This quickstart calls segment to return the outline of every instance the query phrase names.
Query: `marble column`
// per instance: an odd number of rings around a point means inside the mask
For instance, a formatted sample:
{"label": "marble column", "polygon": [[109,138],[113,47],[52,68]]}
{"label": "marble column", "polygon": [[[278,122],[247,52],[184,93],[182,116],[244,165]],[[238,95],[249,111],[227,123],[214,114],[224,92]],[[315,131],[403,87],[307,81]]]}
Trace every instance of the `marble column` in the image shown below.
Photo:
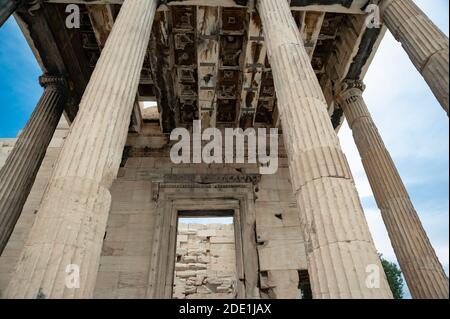
{"label": "marble column", "polygon": [[28,239],[14,274],[5,292],[6,298],[92,298],[94,290],[108,214],[111,203],[110,187],[118,172],[140,77],[141,70],[148,45],[158,0],[125,0],[80,103],[79,110],[61,152]]}
{"label": "marble column", "polygon": [[449,39],[425,14],[412,0],[382,0],[380,9],[383,21],[396,39],[401,43],[414,65],[424,78],[441,105],[448,115],[449,109]]}
{"label": "marble column", "polygon": [[24,1],[22,0],[0,0],[0,28],[4,23],[20,6]]}
{"label": "marble column", "polygon": [[7,159],[4,166],[0,170],[0,255],[6,245],[25,204],[45,154],[62,114],[67,97],[65,82],[61,77],[51,76],[45,75],[40,77],[39,82],[44,88],[43,94],[30,118],[15,144],[13,149]]}
{"label": "marble column", "polygon": [[348,123],[351,129],[373,192],[387,229],[393,247],[411,293],[414,298],[426,299],[449,298],[449,282],[415,210],[393,161],[385,146],[365,103],[362,96],[364,85],[359,81],[354,82],[346,82],[337,101],[343,109]]}
{"label": "marble column", "polygon": [[271,0],[258,0],[258,9],[262,22],[265,40],[272,69],[285,142],[288,153],[291,180],[300,212],[300,219],[305,239],[308,268],[314,298],[393,298],[389,287],[369,230],[348,165],[327,112],[327,104],[305,48],[287,1]]}

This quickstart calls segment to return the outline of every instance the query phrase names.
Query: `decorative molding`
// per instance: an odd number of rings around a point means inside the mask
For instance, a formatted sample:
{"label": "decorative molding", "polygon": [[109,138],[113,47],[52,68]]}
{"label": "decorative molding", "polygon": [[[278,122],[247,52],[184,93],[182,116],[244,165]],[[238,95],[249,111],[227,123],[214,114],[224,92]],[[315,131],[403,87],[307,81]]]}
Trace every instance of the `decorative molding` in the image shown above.
{"label": "decorative molding", "polygon": [[154,202],[158,202],[160,198],[160,193],[162,189],[250,189],[253,194],[254,191],[261,179],[261,175],[257,174],[244,174],[240,175],[226,174],[216,174],[212,175],[202,174],[165,174],[162,179],[157,181],[155,179],[152,183],[152,198]]}
{"label": "decorative molding", "polygon": [[[187,192],[170,190],[166,192],[163,188],[181,184],[167,184],[161,183],[158,203],[156,205],[156,217],[152,243],[153,243],[150,270],[148,274],[148,283],[146,298],[170,298],[172,294],[172,287],[174,272],[174,266],[176,239],[176,224],[179,211],[193,211],[228,210],[233,211],[235,227],[240,233],[234,232],[237,236],[235,242],[238,262],[236,271],[238,278],[237,284],[238,298],[245,299],[255,299],[260,297],[258,284],[259,270],[258,256],[255,231],[256,217],[256,210],[253,201],[249,200],[249,196],[251,185],[239,184],[239,191],[233,190],[223,191],[218,189],[214,191],[198,189]],[[215,185],[183,184],[187,187],[215,187]],[[221,186],[232,186],[226,184]]]}
{"label": "decorative molding", "polygon": [[366,87],[366,86],[362,80],[345,80],[342,84],[342,92],[344,92],[347,90],[354,89],[358,89],[362,92],[364,92]]}
{"label": "decorative molding", "polygon": [[184,183],[161,183],[163,184],[158,184],[158,188],[163,189],[169,188],[180,189],[187,189],[191,188],[200,189],[210,189],[208,188],[214,189],[212,188],[221,189],[242,188],[247,188],[247,186],[246,185],[238,184],[209,184],[211,185],[206,184]]}
{"label": "decorative molding", "polygon": [[250,183],[256,185],[260,182],[261,178],[261,174],[210,174],[165,174],[163,178],[165,183],[183,183],[181,182],[192,184],[209,184],[232,183]]}
{"label": "decorative molding", "polygon": [[354,102],[359,98],[361,98],[364,91],[366,87],[362,80],[345,80],[335,89],[335,98],[336,102],[341,108],[345,108],[347,104]]}

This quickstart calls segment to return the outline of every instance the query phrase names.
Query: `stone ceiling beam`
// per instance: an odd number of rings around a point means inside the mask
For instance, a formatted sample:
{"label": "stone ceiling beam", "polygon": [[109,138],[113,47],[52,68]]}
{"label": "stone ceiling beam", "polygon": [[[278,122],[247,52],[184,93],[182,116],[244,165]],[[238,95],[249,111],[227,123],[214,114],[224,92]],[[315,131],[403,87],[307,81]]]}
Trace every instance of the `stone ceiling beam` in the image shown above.
{"label": "stone ceiling beam", "polygon": [[131,118],[129,130],[130,132],[139,133],[141,132],[143,124],[143,121],[142,114],[139,102],[137,98],[134,104],[131,116]]}
{"label": "stone ceiling beam", "polygon": [[262,75],[265,67],[266,49],[262,33],[261,22],[257,13],[249,11],[248,16],[249,20],[245,50],[245,62],[243,68],[243,83],[240,97],[242,102],[239,112],[239,126],[244,129],[253,126],[255,121],[256,112],[258,105],[259,96],[261,85]]}
{"label": "stone ceiling beam", "polygon": [[308,54],[312,59],[314,52],[320,33],[324,20],[326,12],[304,12],[303,18],[304,18],[301,31],[302,37],[304,41],[305,48]]}
{"label": "stone ceiling beam", "polygon": [[342,110],[335,105],[334,94],[335,96],[335,88],[339,86],[345,79],[363,80],[368,68],[371,63],[380,43],[387,29],[383,26],[377,29],[373,28],[367,28],[365,22],[366,16],[347,16],[339,32],[339,37],[336,43],[333,51],[325,68],[325,73],[321,76],[320,80],[323,91],[328,104],[330,114],[334,128],[338,131],[344,119]]}
{"label": "stone ceiling beam", "polygon": [[[91,4],[87,4],[86,7],[93,30],[100,50],[104,48],[109,35],[112,30],[114,23],[115,18],[113,5],[109,4],[105,5]],[[135,105],[132,112],[130,130],[132,131],[139,132],[142,125],[142,117],[139,105],[137,101],[138,97],[136,99]]]}
{"label": "stone ceiling beam", "polygon": [[220,20],[221,9],[217,7],[209,7],[199,6],[197,9],[197,52],[198,100],[199,118],[202,122],[202,128],[216,127],[217,103],[217,98],[216,89],[219,65],[219,52],[220,44],[219,40]]}
{"label": "stone ceiling beam", "polygon": [[[145,101],[150,96],[158,96],[157,91],[163,96],[158,103],[160,107],[165,109],[160,111],[162,127],[167,132],[178,122],[190,122],[187,114],[192,113],[195,118],[210,115],[211,123],[215,125],[215,117],[219,123],[228,123],[224,116],[218,117],[229,109],[233,103],[224,104],[224,100],[219,95],[220,91],[216,90],[213,99],[218,101],[209,112],[203,105],[207,105],[198,99],[205,94],[200,90],[202,77],[200,63],[201,47],[195,38],[194,41],[198,47],[192,57],[198,62],[187,67],[192,69],[197,74],[194,86],[190,89],[184,85],[181,88],[178,80],[179,67],[174,68],[174,61],[170,57],[173,53],[175,39],[171,34],[172,27],[165,27],[156,33],[161,45],[159,49],[170,50],[164,54],[150,50],[148,54],[153,61],[149,62],[150,77],[145,77],[145,83],[141,81],[138,94],[145,94]],[[270,65],[266,64],[262,72],[258,69],[255,73],[247,67],[251,62],[251,55],[258,38],[257,34],[250,36],[252,27],[258,28],[250,23],[245,25],[245,30],[249,30],[243,37],[241,72],[237,81],[236,110],[234,120],[236,126],[247,127],[251,122],[251,115],[253,115],[253,125],[274,125],[279,122],[275,104],[275,94],[269,101],[263,100],[268,98],[267,92],[273,87],[270,70]],[[290,9],[294,11],[294,15],[304,18],[299,22],[309,57],[313,56],[315,51],[321,53],[326,46],[322,45],[323,41],[328,41],[320,31],[323,23],[340,15],[332,12],[353,13],[366,5],[366,1],[359,0],[347,1],[334,1],[343,5],[312,5],[316,1],[304,0],[292,0]],[[60,19],[64,17],[64,7],[49,5],[45,3],[72,3],[85,4],[90,16],[90,23],[101,48],[106,40],[109,26],[102,27],[111,16],[111,6],[114,10],[114,5],[121,4],[123,0],[101,0],[96,1],[66,0],[44,0],[45,10],[60,11]],[[339,109],[335,110],[333,98],[333,88],[336,84],[333,79],[345,79],[345,70],[348,70],[353,61],[340,58],[343,71],[338,74],[324,74],[328,58],[319,53],[319,58],[312,61],[320,62],[314,66],[329,104],[329,113],[338,128],[343,118]],[[160,5],[158,14],[166,15],[171,18],[164,20],[163,25],[172,26],[172,13],[175,9],[182,10],[182,7],[187,8],[191,5],[202,3],[209,7],[219,4],[218,0],[188,0],[186,1],[172,1],[165,5]],[[193,91],[192,97],[194,101],[192,107],[184,105],[182,112],[175,98],[186,88]],[[71,65],[66,63],[70,54],[69,49],[65,49],[64,56],[65,68],[72,69],[78,66],[79,71],[83,66],[83,60]],[[218,10],[239,10],[234,0],[225,0],[225,4]],[[216,89],[223,84],[220,79],[224,72],[219,55],[218,62],[220,71],[217,76]],[[254,1],[249,0],[246,7],[239,6],[253,15]],[[354,14],[345,18],[361,21],[365,21],[365,15]],[[85,88],[78,79],[74,79],[76,90],[82,92]],[[366,70],[371,58],[365,57],[367,61],[361,68]],[[358,53],[359,43],[349,50]],[[224,36],[219,34],[219,54],[222,45],[220,39]],[[162,68],[170,68],[170,74],[163,72]],[[325,64],[321,70],[316,68],[321,63]],[[63,30],[65,34],[71,35],[71,30]],[[80,60],[84,57],[73,50]],[[374,52],[366,51],[372,57]],[[197,16],[194,24],[199,24]],[[357,37],[362,37],[363,33],[358,33]],[[52,26],[52,31],[56,26],[54,22]],[[151,57],[151,53],[159,56]],[[76,46],[76,43],[71,43],[71,46]],[[256,111],[250,112],[256,106]],[[237,9],[229,8],[234,5]],[[75,74],[75,78],[82,76]],[[62,40],[57,39],[56,44]],[[153,67],[160,69],[155,71]],[[162,39],[168,37],[167,41]],[[72,80],[73,75],[68,78]],[[264,47],[258,49],[265,50]],[[141,90],[145,86],[146,90]]]}
{"label": "stone ceiling beam", "polygon": [[[309,11],[324,12],[350,14],[365,14],[363,8],[367,5],[367,0],[340,1],[344,4],[339,4],[338,0],[336,4],[314,4],[315,1],[309,0],[291,0],[291,11]],[[166,4],[170,6],[181,5],[208,6],[237,7],[245,7],[237,4],[235,0],[185,0],[183,1],[171,1]],[[122,4],[124,0],[96,0],[92,1],[82,0],[44,0],[44,2],[66,4],[98,4],[102,5],[107,4]],[[164,9],[160,6],[159,10]]]}
{"label": "stone ceiling beam", "polygon": [[[48,18],[48,12],[41,9],[32,12],[33,16],[27,10],[18,10],[14,15],[15,19],[34,55],[43,73],[67,75],[71,72],[67,68],[63,53],[57,44],[59,41],[55,37],[51,29]],[[69,95],[69,99],[65,106],[65,113],[66,117],[69,122],[73,121],[77,112],[78,106],[77,104],[79,92],[74,89]],[[78,59],[74,58],[71,61],[72,67],[81,70]],[[89,80],[85,76],[85,72],[79,72],[78,79],[82,82]],[[69,47],[71,42],[68,39],[67,33],[61,32],[57,35],[65,37],[66,43]]]}
{"label": "stone ceiling beam", "polygon": [[99,46],[102,50],[110,33],[112,29],[114,22],[113,10],[112,5],[94,5],[90,4],[86,6],[92,26],[94,32]]}
{"label": "stone ceiling beam", "polygon": [[169,26],[168,30],[171,30],[169,36],[171,64],[168,64],[173,75],[176,101],[175,108],[176,106],[175,122],[177,127],[188,125],[192,124],[193,120],[197,119],[198,113],[198,93],[197,74],[198,64],[197,53],[199,40],[196,38],[197,32],[197,21],[196,17],[197,11],[196,7],[190,6],[185,6],[181,7],[174,7],[168,11],[169,15]]}
{"label": "stone ceiling beam", "polygon": [[170,21],[171,19],[171,12],[167,10],[162,12],[157,12],[153,26],[153,31],[151,35],[151,39],[147,54],[151,66],[151,70],[156,92],[158,106],[158,110],[160,115],[160,123],[162,131],[169,134],[173,128],[177,127],[176,118],[180,118],[176,105],[176,100],[174,74],[173,69],[174,69],[173,46],[174,48],[173,37],[169,32],[172,28]]}

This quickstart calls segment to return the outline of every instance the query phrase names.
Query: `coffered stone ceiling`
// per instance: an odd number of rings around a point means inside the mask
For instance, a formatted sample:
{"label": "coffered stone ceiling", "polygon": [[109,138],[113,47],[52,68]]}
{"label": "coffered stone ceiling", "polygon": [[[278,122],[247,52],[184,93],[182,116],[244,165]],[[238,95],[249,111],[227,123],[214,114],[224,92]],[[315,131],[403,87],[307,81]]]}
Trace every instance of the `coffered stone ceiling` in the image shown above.
{"label": "coffered stone ceiling", "polygon": [[[201,119],[203,127],[275,127],[280,125],[276,94],[260,21],[254,1],[214,0],[188,0],[184,1],[162,1],[155,18],[150,43],[142,70],[137,101],[158,101],[161,127],[164,132],[170,132],[174,127],[191,125],[194,119]],[[74,99],[66,111],[70,118],[75,115],[78,102],[100,55],[120,8],[121,0],[83,1],[48,0],[42,4],[42,10],[38,10],[32,18],[28,12],[18,12],[16,17],[44,71],[65,73],[70,81]],[[340,125],[343,113],[333,104],[333,88],[345,78],[362,78],[383,35],[383,29],[366,29],[364,10],[369,1],[363,0],[291,0],[291,7],[313,67],[322,86],[329,105],[330,119],[337,129]],[[65,28],[66,8],[67,3],[78,3],[81,10],[81,29],[69,29]],[[139,120],[139,114],[134,114],[134,120]],[[139,112],[140,108],[136,107],[134,112]]]}

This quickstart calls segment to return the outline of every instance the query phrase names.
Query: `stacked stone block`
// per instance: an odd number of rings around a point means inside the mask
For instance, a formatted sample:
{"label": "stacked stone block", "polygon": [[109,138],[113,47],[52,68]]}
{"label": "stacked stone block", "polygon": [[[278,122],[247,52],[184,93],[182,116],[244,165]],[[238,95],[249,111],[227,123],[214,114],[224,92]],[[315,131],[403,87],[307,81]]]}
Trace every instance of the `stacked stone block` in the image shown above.
{"label": "stacked stone block", "polygon": [[256,210],[256,232],[258,247],[260,278],[261,298],[267,298],[297,299],[300,297],[298,272],[307,269],[305,246],[303,237],[301,233],[299,214],[292,188],[287,158],[279,158],[279,170],[276,175],[262,175],[255,204]]}
{"label": "stacked stone block", "polygon": [[215,298],[231,299],[236,297],[235,285],[236,281],[236,254],[233,224],[228,224],[224,225],[216,224],[205,225],[199,224],[179,224],[178,229],[173,297],[179,299],[202,299]]}

